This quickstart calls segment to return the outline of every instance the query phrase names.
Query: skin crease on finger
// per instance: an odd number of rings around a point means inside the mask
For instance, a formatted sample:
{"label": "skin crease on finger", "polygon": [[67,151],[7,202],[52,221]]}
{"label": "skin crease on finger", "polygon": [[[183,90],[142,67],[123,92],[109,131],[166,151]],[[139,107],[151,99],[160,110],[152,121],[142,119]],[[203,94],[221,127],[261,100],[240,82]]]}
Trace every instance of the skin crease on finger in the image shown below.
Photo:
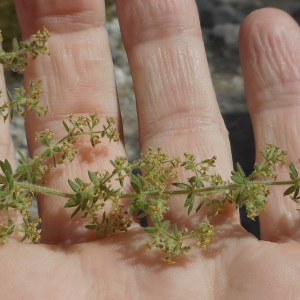
{"label": "skin crease on finger", "polygon": [[[284,244],[280,245],[264,241],[258,241],[238,224],[225,216],[214,220],[216,227],[216,241],[209,252],[205,252],[198,248],[192,251],[189,256],[180,257],[175,265],[169,266],[164,263],[157,251],[149,251],[142,247],[148,237],[143,233],[141,228],[136,228],[125,234],[119,234],[112,238],[107,238],[100,242],[82,243],[65,249],[50,245],[29,245],[12,242],[0,249],[1,259],[1,268],[0,277],[1,283],[0,298],[7,299],[149,299],[213,299],[221,300],[234,299],[297,299],[299,295],[299,260],[300,248],[298,244]],[[192,1],[185,0],[181,11],[185,12],[196,6],[191,6]],[[154,1],[143,1],[145,6],[150,5],[153,9],[153,3],[159,3]],[[27,0],[28,4],[51,2]],[[55,1],[53,7],[57,8],[62,1]],[[214,142],[222,136],[217,133]],[[222,145],[226,149],[226,143],[223,139]],[[226,160],[224,165],[228,167],[230,163]],[[211,96],[212,90],[206,91]],[[215,105],[206,100],[208,105]],[[174,5],[179,1],[173,0]],[[75,1],[71,3],[80,3],[80,1]],[[122,0],[118,3],[126,3]],[[165,2],[171,4],[170,0]]]}

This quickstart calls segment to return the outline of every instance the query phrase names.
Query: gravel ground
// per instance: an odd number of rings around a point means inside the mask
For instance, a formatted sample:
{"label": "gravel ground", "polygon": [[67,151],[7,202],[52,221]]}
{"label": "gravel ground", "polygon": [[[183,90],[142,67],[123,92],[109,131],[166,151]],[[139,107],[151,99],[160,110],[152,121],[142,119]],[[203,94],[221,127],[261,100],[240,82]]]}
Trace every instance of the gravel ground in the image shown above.
{"label": "gravel ground", "polygon": [[[219,105],[230,134],[230,138],[233,149],[233,159],[235,164],[238,160],[248,173],[252,170],[254,159],[254,144],[250,118],[247,111],[243,87],[243,80],[239,64],[237,42],[239,27],[245,16],[255,9],[267,6],[277,7],[283,9],[300,21],[300,0],[268,0],[262,1],[250,0],[196,0],[201,18],[201,23],[206,50],[213,83]],[[111,45],[122,114],[124,125],[124,130],[127,154],[130,160],[138,159],[139,155],[138,130],[135,101],[133,86],[127,59],[121,39],[118,21],[114,19],[107,24],[111,40]],[[26,141],[23,126],[23,119],[15,118],[12,123],[11,130],[16,146],[27,154]],[[13,76],[10,72],[6,72],[7,87],[11,90],[21,84],[21,76]],[[244,226],[250,231],[259,236],[258,222],[245,222],[243,217]],[[32,212],[37,213],[37,208],[35,204]]]}

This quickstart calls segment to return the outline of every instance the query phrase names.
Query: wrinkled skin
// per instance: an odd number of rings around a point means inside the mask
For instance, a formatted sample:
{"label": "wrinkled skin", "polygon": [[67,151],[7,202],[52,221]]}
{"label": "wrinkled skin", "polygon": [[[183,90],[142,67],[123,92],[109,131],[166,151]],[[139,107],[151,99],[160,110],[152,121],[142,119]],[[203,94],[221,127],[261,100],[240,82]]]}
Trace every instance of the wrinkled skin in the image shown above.
{"label": "wrinkled skin", "polygon": [[[148,237],[138,225],[127,233],[97,241],[93,235],[81,229],[75,221],[70,221],[71,211],[63,209],[64,199],[39,198],[39,208],[43,221],[42,244],[32,245],[11,240],[9,244],[0,248],[1,267],[0,274],[0,299],[239,299],[298,299],[300,292],[300,275],[299,216],[290,200],[282,197],[282,189],[272,189],[266,211],[260,216],[262,241],[259,241],[240,226],[235,208],[228,207],[223,215],[213,221],[216,226],[216,241],[208,252],[197,249],[177,259],[177,263],[171,266],[162,261],[160,252],[146,250],[144,245]],[[219,111],[211,81],[202,40],[195,0],[117,0],[117,6],[124,42],[128,55],[133,76],[138,107],[141,149],[161,147],[171,155],[181,155],[186,151],[194,153],[199,159],[218,155],[218,170],[225,178],[229,176],[232,166],[228,135]],[[27,135],[31,156],[42,151],[34,140],[34,132],[48,127],[60,136],[63,118],[70,114],[98,112],[101,116],[116,117],[122,129],[110,50],[105,24],[104,1],[66,0],[15,0],[24,40],[45,26],[53,34],[48,44],[52,57],[41,57],[29,64],[25,77],[25,83],[39,76],[44,82],[41,102],[50,106],[51,113],[45,118],[39,119],[29,113],[26,122]],[[242,25],[240,35],[240,53],[247,100],[253,123],[257,152],[268,142],[276,144],[289,152],[288,161],[296,161],[300,154],[299,140],[300,124],[297,120],[300,109],[300,31],[297,24],[285,13],[274,9],[263,9],[250,14]],[[86,176],[86,171],[109,168],[109,160],[117,155],[125,155],[123,144],[103,143],[95,151],[83,142],[77,160],[70,165],[60,167],[48,178],[47,185],[67,191],[66,179]],[[14,153],[8,125],[1,123],[0,159],[14,159]],[[170,218],[185,223],[185,217],[178,202],[171,207]],[[279,177],[286,178],[288,173],[283,169]],[[1,76],[1,89],[5,88],[4,80]]]}

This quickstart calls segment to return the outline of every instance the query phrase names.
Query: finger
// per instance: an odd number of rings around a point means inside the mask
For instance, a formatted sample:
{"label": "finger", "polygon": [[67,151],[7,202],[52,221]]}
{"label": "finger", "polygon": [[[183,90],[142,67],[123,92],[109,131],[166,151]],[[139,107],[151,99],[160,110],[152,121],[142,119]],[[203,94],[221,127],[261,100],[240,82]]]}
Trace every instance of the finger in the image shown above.
{"label": "finger", "polygon": [[[241,28],[240,37],[240,49],[241,63],[244,75],[247,101],[251,116],[254,130],[257,153],[257,162],[261,161],[259,151],[265,148],[266,143],[275,144],[288,151],[288,157],[287,162],[292,161],[296,162],[300,156],[299,145],[300,123],[298,119],[300,110],[300,103],[299,99],[300,91],[300,29],[294,20],[284,12],[273,9],[264,9],[253,13],[246,19]],[[283,241],[291,239],[300,240],[298,227],[300,220],[299,212],[295,211],[296,205],[287,197],[283,197],[284,188],[272,189],[272,193],[268,200],[267,209],[260,217],[261,235],[263,239],[275,241]],[[280,171],[280,179],[290,179],[286,168]]]}
{"label": "finger", "polygon": [[[49,49],[52,53],[50,57],[44,56],[30,62],[26,70],[25,79],[25,86],[34,78],[41,78],[43,82],[43,92],[41,98],[41,104],[50,108],[50,113],[44,118],[39,119],[33,114],[29,114],[26,120],[28,143],[31,156],[41,153],[40,145],[34,140],[34,133],[48,128],[53,131],[58,140],[65,132],[61,121],[71,114],[88,114],[96,112],[101,116],[119,118],[119,114],[110,48],[105,23],[105,12],[104,1],[89,1],[31,0],[27,1],[17,0],[16,5],[24,40],[28,40],[32,34],[46,27],[52,35],[48,42]],[[47,185],[58,190],[70,191],[66,181],[75,177],[87,178],[87,170],[95,171],[109,168],[109,160],[118,155],[126,155],[122,144],[111,148],[106,141],[94,149],[83,139],[80,144],[79,154],[73,162],[65,166],[61,166],[52,171],[47,179]],[[76,229],[78,221],[70,221],[70,212],[63,208],[67,200],[54,197],[43,197],[39,197],[39,208],[43,223],[43,231],[42,240],[46,243],[72,243],[88,239],[85,230]],[[81,222],[78,228],[82,227]]]}
{"label": "finger", "polygon": [[[232,166],[228,135],[218,108],[210,76],[203,43],[196,4],[194,0],[177,1],[173,0],[158,0],[146,1],[130,0],[126,1],[118,0],[117,7],[124,43],[128,56],[134,83],[139,118],[140,140],[142,152],[146,151],[149,147],[155,148],[160,147],[172,156],[182,156],[185,151],[195,154],[198,159],[210,158],[214,155],[218,156],[217,169],[226,179]],[[171,210],[181,218],[182,198],[177,205],[172,206]]]}

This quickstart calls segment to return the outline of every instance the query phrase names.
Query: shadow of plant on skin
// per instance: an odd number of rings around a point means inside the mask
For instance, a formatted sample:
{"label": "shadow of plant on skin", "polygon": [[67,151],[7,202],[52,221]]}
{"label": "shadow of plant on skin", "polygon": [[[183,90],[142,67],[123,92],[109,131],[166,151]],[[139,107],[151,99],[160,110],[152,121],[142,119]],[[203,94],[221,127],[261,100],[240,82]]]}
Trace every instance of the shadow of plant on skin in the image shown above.
{"label": "shadow of plant on skin", "polygon": [[224,218],[218,218],[219,219],[215,224],[215,241],[210,246],[208,250],[205,250],[195,245],[196,240],[192,239],[188,241],[188,244],[192,246],[192,250],[187,254],[178,255],[174,259],[175,264],[169,266],[163,259],[165,254],[158,249],[154,248],[150,250],[146,247],[146,244],[150,239],[149,235],[143,232],[143,228],[138,226],[135,228],[128,230],[128,232],[116,234],[115,236],[107,237],[95,242],[99,247],[100,254],[101,252],[101,245],[104,249],[108,247],[111,249],[113,258],[120,262],[133,267],[142,266],[150,271],[159,272],[164,270],[169,267],[187,269],[202,258],[207,259],[214,259],[218,256],[222,256],[233,243],[253,242],[254,236],[250,234],[238,224],[224,223]]}

